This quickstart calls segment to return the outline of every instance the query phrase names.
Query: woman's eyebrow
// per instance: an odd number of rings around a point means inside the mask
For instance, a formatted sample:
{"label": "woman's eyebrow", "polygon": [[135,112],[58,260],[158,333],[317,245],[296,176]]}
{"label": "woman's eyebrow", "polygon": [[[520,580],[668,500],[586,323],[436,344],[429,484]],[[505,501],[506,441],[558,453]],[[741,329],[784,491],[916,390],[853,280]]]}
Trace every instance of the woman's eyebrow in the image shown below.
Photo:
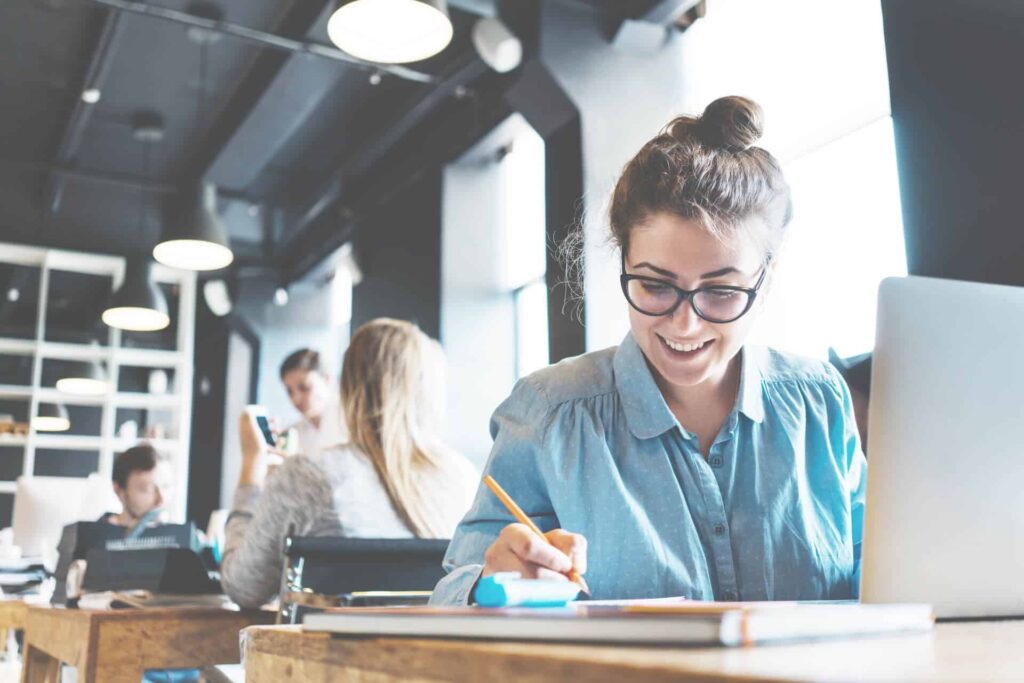
{"label": "woman's eyebrow", "polygon": [[709,279],[719,277],[727,274],[734,273],[742,274],[742,271],[732,266],[722,268],[702,275],[700,279]]}
{"label": "woman's eyebrow", "polygon": [[[673,272],[653,265],[647,262],[640,262],[633,267],[638,268],[646,268],[658,274],[677,281],[678,276]],[[738,273],[742,274],[742,271],[733,266],[729,266],[700,275],[700,279],[710,279],[732,273]]]}
{"label": "woman's eyebrow", "polygon": [[653,265],[647,262],[640,262],[633,267],[638,268],[646,268],[658,274],[676,281],[679,277],[673,272]]}

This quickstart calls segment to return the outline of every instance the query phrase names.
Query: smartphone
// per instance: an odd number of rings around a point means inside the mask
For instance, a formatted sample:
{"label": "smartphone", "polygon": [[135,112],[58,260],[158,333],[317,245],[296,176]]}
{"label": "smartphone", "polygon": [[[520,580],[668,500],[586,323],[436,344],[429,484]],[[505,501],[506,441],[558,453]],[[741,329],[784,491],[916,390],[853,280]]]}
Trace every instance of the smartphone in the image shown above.
{"label": "smartphone", "polygon": [[260,405],[247,405],[246,411],[255,426],[262,436],[266,444],[273,447],[277,445],[264,407]]}

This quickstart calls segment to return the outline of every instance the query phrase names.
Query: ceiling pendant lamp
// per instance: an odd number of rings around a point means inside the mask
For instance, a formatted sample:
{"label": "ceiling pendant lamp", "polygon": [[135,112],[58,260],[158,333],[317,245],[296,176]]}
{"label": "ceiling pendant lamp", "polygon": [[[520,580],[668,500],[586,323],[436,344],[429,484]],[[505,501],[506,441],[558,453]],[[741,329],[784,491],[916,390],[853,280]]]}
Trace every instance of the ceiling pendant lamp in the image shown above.
{"label": "ceiling pendant lamp", "polygon": [[226,227],[217,214],[217,197],[215,185],[200,180],[188,189],[181,201],[169,211],[165,219],[161,242],[153,248],[153,257],[160,263],[175,268],[198,271],[221,269],[231,264],[234,257],[229,245]]}
{"label": "ceiling pendant lamp", "polygon": [[56,385],[57,390],[68,394],[93,396],[106,394],[110,387],[107,375],[98,361],[67,361],[67,370],[62,378],[57,380]]}
{"label": "ceiling pendant lamp", "polygon": [[31,426],[35,431],[46,432],[61,432],[70,430],[70,422],[66,408],[61,404],[45,402],[40,402],[38,406],[36,415],[31,418]]}
{"label": "ceiling pendant lamp", "polygon": [[[156,261],[170,267],[195,271],[217,270],[230,265],[234,258],[230,245],[227,228],[217,213],[217,187],[199,178],[182,192],[166,214],[160,241],[153,249],[153,256]],[[187,33],[189,39],[199,44],[199,73],[197,99],[197,128],[204,123],[204,112],[207,47],[221,36],[214,31],[198,27],[190,27]],[[209,19],[218,20],[223,16],[219,8],[207,3],[197,3],[189,6],[189,13]],[[196,134],[193,139],[200,140]]]}
{"label": "ceiling pendant lamp", "polygon": [[127,259],[125,276],[119,289],[113,294],[107,307],[102,314],[102,321],[110,327],[132,331],[156,331],[166,328],[170,322],[167,303],[163,293],[152,279],[152,263],[141,256]]}
{"label": "ceiling pendant lamp", "polygon": [[441,52],[453,39],[453,27],[447,12],[447,0],[340,0],[328,21],[327,30],[329,38],[339,49],[362,60],[380,63],[404,63],[422,60]]}
{"label": "ceiling pendant lamp", "polygon": [[[124,276],[119,288],[114,292],[101,316],[102,321],[108,326],[129,331],[156,331],[166,328],[170,322],[167,303],[163,293],[154,282],[152,276],[152,263],[148,256],[132,255],[126,258]],[[148,177],[150,148],[152,143],[160,141],[163,135],[163,123],[159,114],[149,111],[141,111],[134,114],[133,137],[143,144],[143,178]],[[143,234],[145,230],[146,205],[144,193],[140,192],[139,233]]]}

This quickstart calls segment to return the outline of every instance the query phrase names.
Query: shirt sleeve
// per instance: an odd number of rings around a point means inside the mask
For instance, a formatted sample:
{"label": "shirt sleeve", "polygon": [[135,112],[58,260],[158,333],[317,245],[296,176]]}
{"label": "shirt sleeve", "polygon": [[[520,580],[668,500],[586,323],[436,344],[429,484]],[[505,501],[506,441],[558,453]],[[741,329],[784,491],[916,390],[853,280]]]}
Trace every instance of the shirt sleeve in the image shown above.
{"label": "shirt sleeve", "polygon": [[[545,451],[544,436],[549,415],[548,404],[541,388],[528,377],[518,383],[509,397],[497,409],[491,418],[490,429],[494,443],[483,474],[492,476],[509,494],[543,531],[558,527],[539,460]],[[480,484],[471,507],[456,529],[444,560],[444,567],[448,574],[436,586],[430,602],[435,605],[466,605],[470,600],[472,591],[482,572],[485,552],[506,525],[516,521],[487,487]]]}
{"label": "shirt sleeve", "polygon": [[315,516],[322,507],[315,498],[324,484],[321,478],[309,471],[310,466],[297,460],[288,461],[267,478],[264,491],[258,485],[242,485],[236,491],[233,506],[225,529],[225,546],[221,567],[221,582],[226,593],[240,606],[255,608],[265,604],[278,593],[282,576],[285,538],[291,533],[301,534],[310,527]]}
{"label": "shirt sleeve", "polygon": [[849,498],[854,567],[853,582],[853,595],[858,598],[860,579],[864,516],[864,507],[867,473],[867,462],[861,446],[851,395],[845,381],[838,372],[829,366],[833,379],[833,384],[841,403],[842,427],[839,431],[841,441],[837,449],[839,455],[845,468],[845,486]]}

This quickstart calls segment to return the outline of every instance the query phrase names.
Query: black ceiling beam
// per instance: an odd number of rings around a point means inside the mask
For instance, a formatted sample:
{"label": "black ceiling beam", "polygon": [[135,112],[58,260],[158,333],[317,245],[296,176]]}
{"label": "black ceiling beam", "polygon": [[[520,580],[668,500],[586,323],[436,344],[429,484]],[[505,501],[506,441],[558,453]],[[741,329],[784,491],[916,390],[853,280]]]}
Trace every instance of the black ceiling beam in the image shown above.
{"label": "black ceiling beam", "polygon": [[275,259],[280,265],[286,281],[301,279],[328,255],[352,239],[362,220],[381,206],[394,199],[426,170],[435,169],[451,161],[474,144],[514,112],[504,98],[504,92],[510,77],[495,75],[484,84],[478,81],[472,98],[451,98],[420,117],[418,125],[410,127],[417,144],[380,151],[373,171],[352,179],[344,192],[353,200],[331,203],[302,233],[290,235]]}
{"label": "black ceiling beam", "polygon": [[667,41],[674,29],[689,26],[693,19],[686,21],[687,13],[695,13],[699,16],[703,16],[705,0],[661,0],[637,17],[625,17],[613,32],[612,43],[618,48],[632,51],[652,52],[658,49]]}
{"label": "black ceiling beam", "polygon": [[[286,33],[282,35],[266,32],[221,20],[202,17],[185,12],[136,0],[91,0],[91,2],[117,10],[148,16],[214,32],[285,52],[307,54],[360,68],[370,72],[382,71],[404,79],[426,83],[433,82],[434,77],[407,67],[367,62],[352,56],[332,46],[305,41],[301,37],[297,38]],[[299,0],[292,5],[292,11],[301,5],[307,5],[319,11],[323,8],[323,3],[315,0]]]}
{"label": "black ceiling beam", "polygon": [[[75,103],[65,126],[54,157],[54,167],[74,167],[77,162],[76,156],[86,127],[95,105],[84,101],[81,94],[88,89],[102,90],[102,85],[112,61],[121,24],[119,12],[108,12],[105,17],[89,61],[84,71],[81,81],[81,87],[75,92]],[[43,205],[52,215],[59,211],[63,198],[66,176],[59,174],[50,174],[45,181],[43,196]]]}
{"label": "black ceiling beam", "polygon": [[[59,166],[52,164],[12,160],[0,157],[0,167],[7,167],[22,171],[46,172],[49,176],[121,187],[133,190],[161,194],[175,194],[180,188],[176,185],[126,174],[114,173],[75,166]],[[242,192],[227,189],[218,192],[219,196],[228,199],[247,201],[251,203],[260,203],[262,200]]]}
{"label": "black ceiling beam", "polygon": [[[291,61],[297,58],[293,52],[263,50],[256,58],[247,75],[235,89],[228,103],[214,122],[202,144],[196,146],[196,153],[182,174],[181,182],[186,182],[198,177],[205,177],[249,116]],[[331,0],[296,0],[278,23],[275,31],[283,37],[301,39],[312,29]]]}
{"label": "black ceiling beam", "polygon": [[300,238],[305,230],[322,216],[325,211],[341,199],[346,184],[352,179],[365,174],[417,126],[430,117],[437,107],[453,96],[463,95],[471,83],[488,72],[488,68],[473,52],[469,54],[446,73],[441,81],[420,98],[395,121],[386,127],[384,132],[365,143],[351,154],[346,154],[346,161],[304,200],[288,222],[285,240],[290,241]]}
{"label": "black ceiling beam", "polygon": [[[284,56],[277,53],[265,53],[251,71],[251,75],[237,92],[237,115],[231,117],[231,125],[215,132],[209,148],[211,153],[200,159],[196,173],[222,185],[221,178],[231,178],[237,187],[248,187],[275,157],[285,142],[304,125],[326,96],[331,94],[343,70],[333,63],[322,60],[310,60],[302,52]],[[305,35],[332,11],[332,2],[297,2],[296,11],[302,6],[302,14],[290,23],[289,35]]]}

